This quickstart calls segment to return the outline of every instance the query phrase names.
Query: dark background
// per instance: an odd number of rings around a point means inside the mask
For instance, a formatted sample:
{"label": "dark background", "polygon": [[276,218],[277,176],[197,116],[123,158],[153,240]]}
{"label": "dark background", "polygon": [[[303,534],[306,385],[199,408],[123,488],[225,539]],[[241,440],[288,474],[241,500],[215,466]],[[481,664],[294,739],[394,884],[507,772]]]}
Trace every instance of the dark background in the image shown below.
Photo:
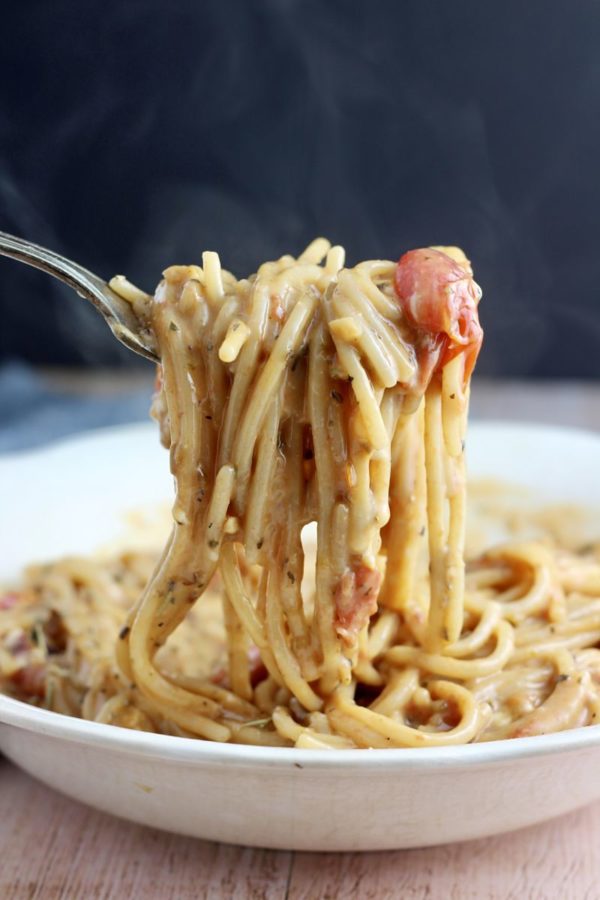
{"label": "dark background", "polygon": [[[222,0],[218,2],[88,2],[39,0],[4,5],[0,67],[0,227],[63,252],[107,277],[118,271],[150,290],[167,264],[199,261],[202,249],[219,249],[223,264],[241,276],[253,270],[262,259],[296,251],[320,232],[347,247],[350,262],[377,256],[395,258],[414,245],[457,242],[471,257],[484,292],[482,314],[487,340],[479,370],[490,375],[600,377],[600,3],[545,0],[513,2],[349,2],[294,0]],[[0,259],[0,360],[17,358],[46,364],[145,365],[115,343],[92,309],[50,279],[13,262]]]}

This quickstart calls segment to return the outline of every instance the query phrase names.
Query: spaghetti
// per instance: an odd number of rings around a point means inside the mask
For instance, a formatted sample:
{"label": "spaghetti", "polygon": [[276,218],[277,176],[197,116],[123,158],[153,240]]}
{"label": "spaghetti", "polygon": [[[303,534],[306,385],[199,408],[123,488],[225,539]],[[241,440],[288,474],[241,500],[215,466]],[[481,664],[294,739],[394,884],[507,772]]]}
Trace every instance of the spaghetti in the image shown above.
{"label": "spaghetti", "polygon": [[108,562],[72,559],[29,570],[24,587],[0,597],[0,687],[11,694],[61,712],[124,726],[221,741],[313,747],[426,747],[541,733],[593,723],[600,712],[600,561],[594,551],[571,553],[546,541],[509,543],[479,556],[465,569],[465,439],[470,377],[483,339],[477,313],[480,292],[464,253],[451,247],[409,251],[398,262],[372,261],[344,269],[344,250],[317,238],[297,260],[287,255],[240,281],[221,267],[216,253],[204,253],[202,266],[171,266],[152,298],[120,278],[111,283],[154,333],[161,361],[153,407],[176,481],[173,533],[151,575],[152,558],[128,553]]}

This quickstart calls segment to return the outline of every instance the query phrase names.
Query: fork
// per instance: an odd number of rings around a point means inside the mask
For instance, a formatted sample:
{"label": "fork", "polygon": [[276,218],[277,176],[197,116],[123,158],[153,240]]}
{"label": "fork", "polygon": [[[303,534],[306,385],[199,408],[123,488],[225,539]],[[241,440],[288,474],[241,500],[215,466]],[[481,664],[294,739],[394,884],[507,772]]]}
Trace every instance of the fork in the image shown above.
{"label": "fork", "polygon": [[68,285],[82,298],[88,300],[103,317],[109,326],[114,336],[129,349],[153,361],[157,361],[157,355],[151,335],[144,329],[129,303],[118,295],[103,279],[76,263],[46,248],[37,245],[16,236],[0,232],[0,255],[12,258],[43,271]]}

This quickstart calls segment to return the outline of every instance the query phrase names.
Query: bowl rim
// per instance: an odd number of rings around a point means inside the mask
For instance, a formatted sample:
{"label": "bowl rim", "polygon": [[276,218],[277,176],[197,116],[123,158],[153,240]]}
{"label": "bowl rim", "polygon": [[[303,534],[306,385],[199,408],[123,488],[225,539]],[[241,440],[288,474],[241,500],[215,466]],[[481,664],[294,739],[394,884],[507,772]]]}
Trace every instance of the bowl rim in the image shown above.
{"label": "bowl rim", "polygon": [[[402,770],[429,770],[437,768],[470,768],[582,750],[600,745],[600,724],[550,734],[462,745],[427,748],[401,748],[356,750],[312,750],[210,742],[206,740],[143,732],[81,719],[35,707],[0,693],[0,730],[12,727],[85,746],[187,765],[234,765],[238,767],[316,769],[335,769],[342,772],[367,773],[383,769]],[[46,453],[70,448],[77,449],[83,444],[154,430],[149,422],[99,428],[59,438],[42,446],[0,455],[0,470],[39,459]],[[590,429],[497,420],[474,420],[473,427],[479,431],[501,431],[505,433],[565,438],[591,439],[600,445],[600,434]]]}
{"label": "bowl rim", "polygon": [[275,747],[213,742],[205,740],[138,731],[77,718],[32,706],[0,693],[0,727],[13,727],[94,748],[185,764],[219,764],[262,768],[333,769],[349,772],[387,769],[398,770],[428,770],[438,768],[471,768],[580,750],[600,745],[600,724],[550,734],[470,744],[425,748],[402,748],[347,750],[311,750],[292,747]]}

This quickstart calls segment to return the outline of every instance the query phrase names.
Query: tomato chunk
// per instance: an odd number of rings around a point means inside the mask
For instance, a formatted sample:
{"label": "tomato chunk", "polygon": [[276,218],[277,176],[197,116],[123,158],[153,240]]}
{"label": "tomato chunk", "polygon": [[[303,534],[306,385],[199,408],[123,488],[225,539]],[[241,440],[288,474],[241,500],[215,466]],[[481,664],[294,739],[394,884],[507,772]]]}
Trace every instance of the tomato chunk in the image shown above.
{"label": "tomato chunk", "polygon": [[20,595],[14,592],[8,592],[0,597],[0,610],[9,610],[15,607],[19,603],[21,598]]}
{"label": "tomato chunk", "polygon": [[346,571],[341,578],[334,592],[335,614],[335,626],[338,634],[347,644],[352,644],[361,630],[377,609],[377,600],[382,578],[380,572],[361,563]]}
{"label": "tomato chunk", "polygon": [[31,663],[15,671],[11,676],[11,680],[24,696],[43,698],[45,694],[45,688],[46,668],[44,664],[40,663]]}
{"label": "tomato chunk", "polygon": [[465,381],[469,378],[476,361],[482,342],[483,332],[479,322],[477,308],[482,292],[474,280],[467,259],[463,264],[442,251],[432,248],[423,248],[409,251],[402,256],[397,264],[395,274],[395,289],[407,319],[414,327],[430,336],[440,336],[442,344],[435,342],[439,350],[438,365],[442,367],[461,352],[465,354]]}

